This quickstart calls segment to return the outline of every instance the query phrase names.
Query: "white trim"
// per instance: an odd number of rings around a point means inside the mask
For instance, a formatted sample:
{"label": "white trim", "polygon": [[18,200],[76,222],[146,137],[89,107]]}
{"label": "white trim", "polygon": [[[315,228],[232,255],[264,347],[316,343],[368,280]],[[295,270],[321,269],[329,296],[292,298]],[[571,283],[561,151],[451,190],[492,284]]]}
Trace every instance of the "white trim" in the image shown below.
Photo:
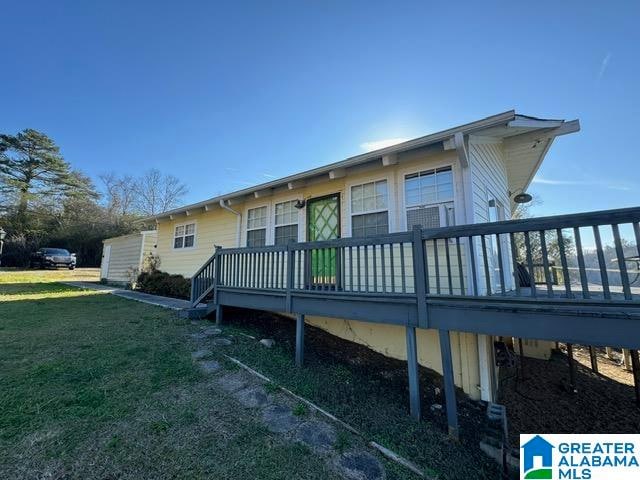
{"label": "white trim", "polygon": [[[388,211],[389,233],[396,232],[397,225],[396,210],[394,207],[395,199],[395,177],[390,173],[375,171],[368,175],[357,180],[345,181],[344,189],[346,218],[344,222],[345,228],[343,237],[352,237],[352,219],[353,215],[381,212]],[[351,204],[351,191],[352,187],[380,181],[387,181],[388,196],[387,201],[388,204],[386,209],[380,209],[353,214]]]}
{"label": "white trim", "polygon": [[[198,230],[197,221],[196,219],[188,221],[179,223],[173,223],[173,234],[171,237],[171,250],[175,252],[188,251],[196,249],[198,244],[197,234]],[[184,239],[183,242],[183,247],[177,248],[175,247],[176,231],[177,227],[184,226],[185,228],[185,234],[187,225],[194,225],[194,232],[193,234],[194,238],[194,242],[192,246],[188,247],[184,247]],[[188,235],[182,234],[183,239]]]}
{"label": "white trim", "polygon": [[[248,232],[251,231],[265,229],[265,245],[270,245],[270,230],[271,222],[270,218],[271,214],[271,208],[270,208],[272,201],[267,203],[254,205],[252,206],[247,206],[245,209],[244,222],[244,229],[242,242],[242,246],[246,248],[247,244]],[[260,209],[261,208],[266,208],[265,226],[258,228],[253,228],[249,229],[248,225],[249,215],[250,210]]]}
{"label": "white trim", "polygon": [[283,197],[276,201],[274,198],[273,202],[272,215],[273,216],[272,229],[272,240],[271,245],[275,245],[275,233],[276,227],[281,226],[286,226],[297,225],[297,237],[296,241],[301,242],[301,229],[300,227],[301,223],[302,212],[305,208],[301,209],[297,209],[293,206],[297,213],[297,221],[295,222],[282,224],[280,225],[276,224],[276,207],[278,204],[294,202],[300,200],[299,196],[292,196],[290,199],[288,195],[287,197]]}
{"label": "white trim", "polygon": [[[430,170],[434,170],[442,168],[450,167],[452,172],[453,193],[453,197],[451,201],[441,201],[424,205],[427,206],[442,206],[447,203],[453,203],[456,225],[458,221],[458,212],[460,208],[459,190],[457,184],[462,181],[461,173],[470,169],[460,169],[458,163],[450,159],[433,164],[417,166],[398,170],[399,193],[401,194],[398,199],[398,203],[400,207],[398,214],[401,231],[405,231],[408,229],[407,224],[407,217],[406,213],[407,209],[406,200],[406,184],[405,182],[406,176]],[[446,217],[441,216],[441,226],[442,220]]]}

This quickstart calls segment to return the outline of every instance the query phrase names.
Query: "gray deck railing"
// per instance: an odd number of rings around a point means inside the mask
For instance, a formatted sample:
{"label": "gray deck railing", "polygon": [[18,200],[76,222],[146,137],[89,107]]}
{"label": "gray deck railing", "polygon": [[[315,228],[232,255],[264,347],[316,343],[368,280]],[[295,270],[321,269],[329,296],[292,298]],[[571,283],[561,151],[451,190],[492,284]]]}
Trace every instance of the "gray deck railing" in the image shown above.
{"label": "gray deck railing", "polygon": [[[640,208],[625,209],[429,229],[361,238],[348,238],[265,247],[220,249],[192,278],[192,302],[200,302],[218,287],[227,289],[301,292],[326,296],[339,295],[421,298],[422,294],[435,298],[499,297],[507,301],[542,298],[546,301],[591,300],[602,302],[637,302],[640,298],[640,290],[631,284],[626,258],[632,255],[640,255]],[[522,269],[529,275],[530,284],[522,277]]]}
{"label": "gray deck railing", "polygon": [[417,419],[421,416],[416,328],[438,329],[445,390],[447,418],[450,434],[457,435],[457,419],[450,331],[457,331],[500,336],[511,336],[636,349],[640,347],[640,286],[634,283],[640,272],[631,272],[626,261],[640,256],[640,207],[618,210],[420,230],[361,238],[349,238],[254,248],[220,248],[192,278],[192,301],[194,305],[212,296],[210,308],[216,308],[216,321],[221,322],[223,305],[291,313],[296,315],[296,364],[302,365],[306,314],[404,326],[406,335],[411,415]]}
{"label": "gray deck railing", "polygon": [[211,294],[215,286],[216,253],[204,263],[204,265],[191,277],[191,286],[190,299],[192,306],[196,306]]}

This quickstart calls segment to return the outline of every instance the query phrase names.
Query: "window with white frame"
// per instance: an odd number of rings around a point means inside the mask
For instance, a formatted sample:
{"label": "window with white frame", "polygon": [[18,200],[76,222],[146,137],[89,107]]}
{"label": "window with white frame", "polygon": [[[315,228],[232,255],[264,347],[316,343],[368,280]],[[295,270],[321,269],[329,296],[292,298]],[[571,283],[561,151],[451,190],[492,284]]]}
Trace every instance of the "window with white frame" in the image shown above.
{"label": "window with white frame", "polygon": [[452,168],[448,166],[419,172],[406,175],[404,180],[405,192],[405,201],[407,224],[407,229],[410,229],[419,224],[422,228],[437,228],[443,226],[454,225],[454,204],[453,175]]}
{"label": "window with white frame", "polygon": [[298,209],[295,208],[296,202],[295,200],[275,204],[275,230],[274,241],[275,245],[284,245],[290,242],[291,240],[296,241],[298,240]]}
{"label": "window with white frame", "polygon": [[176,225],[174,231],[174,238],[173,245],[174,249],[191,248],[195,246],[195,223],[189,223],[191,224]]}
{"label": "window with white frame", "polygon": [[257,208],[249,209],[247,215],[247,241],[246,243],[247,247],[251,247],[266,246],[267,208],[267,206]]}
{"label": "window with white frame", "polygon": [[351,227],[353,237],[362,237],[389,233],[389,215],[388,211],[389,197],[387,180],[380,180],[351,187]]}

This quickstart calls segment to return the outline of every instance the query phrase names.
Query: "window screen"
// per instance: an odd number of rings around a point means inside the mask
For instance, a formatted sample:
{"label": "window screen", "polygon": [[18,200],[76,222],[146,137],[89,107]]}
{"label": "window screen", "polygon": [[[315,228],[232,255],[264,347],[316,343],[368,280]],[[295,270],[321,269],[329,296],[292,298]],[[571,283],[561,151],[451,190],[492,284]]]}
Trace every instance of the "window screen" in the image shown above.
{"label": "window screen", "polygon": [[266,245],[267,206],[247,210],[247,247],[263,246]]}
{"label": "window screen", "polygon": [[388,216],[388,212],[381,212],[379,213],[356,215],[352,216],[352,237],[362,237],[389,233]]}
{"label": "window screen", "polygon": [[194,247],[195,243],[195,222],[190,224],[176,226],[174,232],[174,243],[173,245],[174,249],[187,248]]}
{"label": "window screen", "polygon": [[352,236],[356,237],[369,236],[389,233],[388,198],[388,189],[387,180],[381,180],[351,187]]}
{"label": "window screen", "polygon": [[298,237],[298,209],[295,207],[296,201],[287,201],[275,205],[275,244],[280,245],[287,244],[290,240],[297,241]]}

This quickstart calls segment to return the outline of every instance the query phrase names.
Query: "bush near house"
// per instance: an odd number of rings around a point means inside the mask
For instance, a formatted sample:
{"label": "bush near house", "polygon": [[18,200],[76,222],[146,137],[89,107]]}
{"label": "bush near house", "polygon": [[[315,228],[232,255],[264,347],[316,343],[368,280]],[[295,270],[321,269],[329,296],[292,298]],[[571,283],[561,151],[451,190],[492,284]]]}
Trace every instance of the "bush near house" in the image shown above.
{"label": "bush near house", "polygon": [[148,272],[143,272],[138,276],[135,289],[142,292],[157,295],[183,299],[190,299],[190,281],[181,275],[173,274],[173,275],[157,270],[152,270]]}

